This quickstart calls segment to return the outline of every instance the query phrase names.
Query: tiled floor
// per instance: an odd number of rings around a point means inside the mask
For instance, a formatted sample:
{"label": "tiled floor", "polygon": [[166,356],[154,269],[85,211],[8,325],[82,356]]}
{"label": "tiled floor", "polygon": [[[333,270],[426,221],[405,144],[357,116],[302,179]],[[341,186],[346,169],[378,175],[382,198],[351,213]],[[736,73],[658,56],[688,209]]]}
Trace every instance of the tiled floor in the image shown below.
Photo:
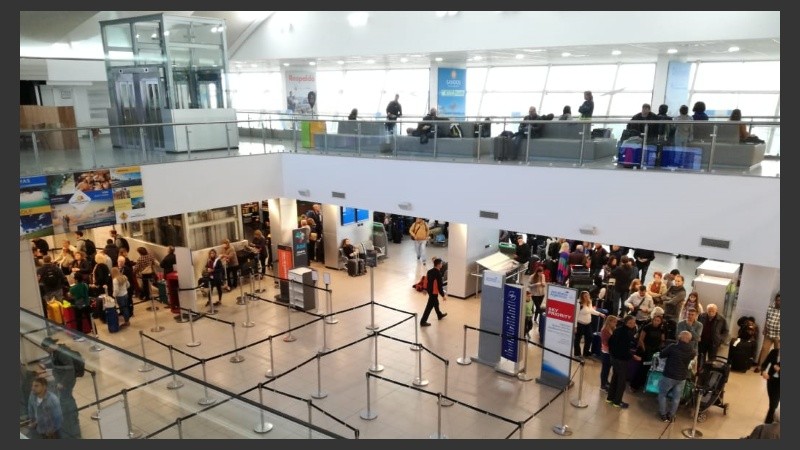
{"label": "tiled floor", "polygon": [[[275,426],[269,434],[254,433],[252,428],[263,420],[255,408],[222,401],[234,392],[260,403],[258,384],[269,381],[260,392],[265,405],[338,434],[352,439],[356,428],[361,439],[428,438],[432,436],[466,439],[524,438],[529,439],[659,439],[685,439],[682,431],[693,429],[691,409],[683,405],[672,427],[657,419],[655,395],[626,392],[624,399],[632,406],[624,411],[607,405],[598,383],[600,363],[592,358],[586,362],[580,399],[589,406],[580,409],[571,405],[579,398],[580,373],[576,372],[575,386],[566,393],[566,403],[555,388],[501,373],[475,361],[465,366],[456,362],[464,355],[477,356],[477,331],[465,327],[479,327],[480,298],[450,299],[441,303],[448,316],[440,322],[431,317],[432,327],[416,328],[427,297],[411,288],[426,269],[416,263],[411,241],[406,237],[401,244],[391,244],[390,257],[381,262],[371,275],[357,277],[313,263],[311,268],[332,274],[331,301],[338,323],[325,325],[321,317],[312,313],[326,311],[324,294],[318,298],[318,311],[288,313],[285,306],[257,299],[238,306],[237,291],[226,293],[217,315],[190,323],[176,323],[166,307],[153,313],[139,303],[131,326],[111,335],[99,320],[98,337],[111,346],[151,359],[156,369],[142,372],[143,364],[113,350],[92,352],[89,341],[74,344],[87,358],[87,366],[103,371],[97,376],[100,394],[106,405],[118,399],[122,389],[128,389],[132,427],[153,438],[178,438],[175,419],[199,412],[182,421],[181,434],[184,438],[308,438],[308,431],[274,414],[265,419]],[[754,372],[731,374],[723,397],[730,407],[726,416],[718,406],[707,409],[707,420],[696,425],[705,439],[738,438],[746,435],[764,418],[768,404],[764,380]],[[690,283],[698,262],[659,253],[649,272],[679,268]],[[221,390],[205,389],[187,377],[182,389],[166,389],[172,378],[165,369],[171,365],[169,346],[173,348],[174,367],[196,380],[204,379]],[[75,393],[80,407],[95,399],[90,376],[79,380]],[[542,350],[532,345],[527,350],[527,372],[533,379],[539,375]],[[81,411],[83,438],[98,438],[98,424],[90,419],[94,406]],[[262,281],[260,298],[273,300],[276,290],[270,280]],[[455,401],[455,405],[437,408],[438,392]],[[447,257],[447,247],[428,247],[428,255]],[[573,432],[569,437],[556,434],[552,427],[566,425]],[[214,399],[214,403],[201,413],[203,399]],[[294,342],[285,341],[290,321]],[[425,351],[411,351],[417,338]],[[379,326],[377,342],[368,327]],[[250,318],[254,327],[240,326]],[[240,363],[231,362],[237,355],[245,359]],[[166,329],[153,332],[157,322]],[[240,350],[234,351],[234,333]],[[245,292],[259,287],[247,284]]]}

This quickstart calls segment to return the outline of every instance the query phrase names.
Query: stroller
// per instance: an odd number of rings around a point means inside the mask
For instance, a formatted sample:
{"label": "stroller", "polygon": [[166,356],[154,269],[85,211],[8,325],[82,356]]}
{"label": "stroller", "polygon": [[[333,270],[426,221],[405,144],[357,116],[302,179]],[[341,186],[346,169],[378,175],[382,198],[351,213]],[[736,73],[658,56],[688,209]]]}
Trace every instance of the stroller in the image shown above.
{"label": "stroller", "polygon": [[[708,361],[703,365],[702,370],[698,375],[696,385],[700,392],[700,402],[698,413],[697,421],[702,422],[706,420],[707,412],[711,406],[717,406],[723,409],[723,414],[727,416],[727,412],[729,404],[724,402],[724,389],[729,377],[731,366],[726,358],[717,355],[716,359]],[[696,408],[697,395],[693,395],[690,403],[692,407]]]}

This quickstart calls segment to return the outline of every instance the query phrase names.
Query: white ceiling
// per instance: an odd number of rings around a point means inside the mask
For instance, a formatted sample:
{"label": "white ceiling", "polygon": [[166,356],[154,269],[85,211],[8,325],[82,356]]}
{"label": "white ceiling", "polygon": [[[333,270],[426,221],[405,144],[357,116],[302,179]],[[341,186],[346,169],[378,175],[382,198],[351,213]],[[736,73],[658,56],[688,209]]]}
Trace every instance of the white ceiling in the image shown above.
{"label": "white ceiling", "polygon": [[[592,45],[538,48],[517,48],[458,52],[369,55],[348,55],[345,47],[341,56],[315,59],[245,60],[229,59],[230,71],[254,71],[277,70],[285,63],[295,66],[308,66],[312,60],[319,70],[335,69],[426,68],[436,64],[433,58],[440,57],[443,63],[457,63],[472,67],[515,65],[580,64],[654,62],[670,48],[678,49],[675,57],[685,61],[744,60],[780,60],[780,42],[776,39],[748,39],[744,40],[633,44],[615,45]],[[103,59],[99,21],[158,13],[162,11],[20,11],[20,57],[61,57]],[[167,11],[172,15],[219,18],[225,20],[228,48],[230,56],[271,13],[260,11]],[[740,47],[737,53],[728,52],[731,46]],[[620,55],[611,55],[614,50],[620,51]],[[566,52],[571,53],[569,57],[561,56]]]}

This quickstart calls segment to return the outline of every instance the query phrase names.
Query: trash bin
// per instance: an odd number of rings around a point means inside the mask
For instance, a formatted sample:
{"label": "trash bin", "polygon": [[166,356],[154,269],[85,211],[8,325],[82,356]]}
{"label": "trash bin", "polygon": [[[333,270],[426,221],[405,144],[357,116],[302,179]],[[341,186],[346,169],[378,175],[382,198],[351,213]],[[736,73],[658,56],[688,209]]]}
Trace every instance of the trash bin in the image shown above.
{"label": "trash bin", "polygon": [[165,275],[166,283],[166,288],[168,296],[170,309],[173,314],[180,314],[179,291],[179,287],[178,276],[177,272],[171,272]]}

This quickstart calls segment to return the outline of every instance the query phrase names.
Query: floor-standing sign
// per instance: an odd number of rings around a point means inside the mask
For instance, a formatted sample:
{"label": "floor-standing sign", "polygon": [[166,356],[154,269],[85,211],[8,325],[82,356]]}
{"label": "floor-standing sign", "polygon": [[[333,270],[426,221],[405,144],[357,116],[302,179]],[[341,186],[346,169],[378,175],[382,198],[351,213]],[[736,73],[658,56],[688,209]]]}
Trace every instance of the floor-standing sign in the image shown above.
{"label": "floor-standing sign", "polygon": [[277,246],[278,266],[278,276],[280,280],[280,293],[275,295],[276,300],[285,303],[289,303],[289,284],[288,280],[289,272],[294,267],[293,262],[293,255],[292,246],[280,244]]}
{"label": "floor-standing sign", "polygon": [[481,294],[480,329],[497,334],[492,334],[484,332],[479,333],[478,355],[474,359],[478,362],[494,367],[500,362],[501,339],[499,335],[502,331],[503,297],[504,273],[484,270],[481,277],[482,285]]}
{"label": "floor-standing sign", "polygon": [[501,351],[501,357],[499,362],[495,368],[496,370],[507,374],[516,376],[521,369],[522,353],[520,350],[520,341],[516,339],[521,335],[521,331],[524,326],[522,286],[518,285],[506,284],[503,289],[502,324]]}
{"label": "floor-standing sign", "polygon": [[577,290],[548,283],[546,302],[546,316],[544,338],[544,345],[541,374],[537,382],[561,389],[570,383],[571,359],[567,356],[572,354],[575,321]]}

